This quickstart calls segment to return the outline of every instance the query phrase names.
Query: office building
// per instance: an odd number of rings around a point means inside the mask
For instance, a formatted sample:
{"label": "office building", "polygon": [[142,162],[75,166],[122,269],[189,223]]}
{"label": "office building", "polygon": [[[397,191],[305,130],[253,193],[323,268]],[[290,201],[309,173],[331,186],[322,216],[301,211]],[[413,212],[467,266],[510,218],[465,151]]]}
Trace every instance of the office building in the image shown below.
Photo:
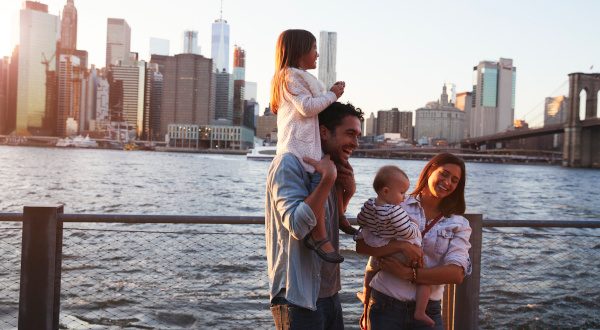
{"label": "office building", "polygon": [[371,113],[369,117],[365,119],[364,124],[364,136],[374,136],[376,132],[377,124],[377,119],[374,114],[375,113]]}
{"label": "office building", "polygon": [[483,61],[473,68],[473,97],[474,101],[470,118],[473,122],[470,126],[470,136],[475,137],[484,136],[499,133],[513,128],[514,118],[515,95],[516,69],[513,65],[512,59],[499,58],[499,62]]}
{"label": "office building", "polygon": [[318,52],[319,50],[318,67],[318,79],[323,82],[328,90],[336,81],[336,63],[337,41],[337,32],[320,31],[320,35]]}
{"label": "office building", "polygon": [[557,97],[548,97],[545,99],[544,118],[544,125],[561,124],[565,123],[567,117],[568,105],[568,97],[564,96],[559,96]]}
{"label": "office building", "polygon": [[424,108],[420,108],[415,111],[415,140],[421,141],[444,140],[449,144],[458,143],[463,138],[464,132],[464,112],[455,107],[449,103],[445,84],[439,101],[429,102]]}
{"label": "office building", "polygon": [[170,41],[166,39],[151,37],[149,43],[149,50],[150,56],[154,54],[159,55],[169,56],[170,54]]}
{"label": "office building", "polygon": [[270,110],[269,112],[265,111],[265,115],[256,117],[256,136],[264,140],[268,144],[277,143],[277,116],[270,114],[269,116]]}
{"label": "office building", "polygon": [[150,95],[148,120],[149,130],[148,135],[150,140],[161,140],[164,138],[161,134],[160,125],[162,100],[163,88],[163,76],[160,71],[159,73],[158,64],[154,63],[150,63],[149,70],[147,77],[150,81],[149,95]]}
{"label": "office building", "polygon": [[195,54],[200,55],[200,48],[198,44],[198,31],[187,30],[183,32],[183,48],[182,53],[189,54]]}
{"label": "office building", "polygon": [[211,56],[213,60],[215,69],[219,72],[230,72],[229,67],[229,47],[230,29],[227,21],[223,19],[221,13],[221,17],[212,23],[212,35],[211,52]]}
{"label": "office building", "polygon": [[153,55],[150,63],[156,63],[162,75],[162,97],[160,109],[160,131],[153,133],[159,136],[165,136],[168,132],[168,126],[172,124],[191,125],[210,125],[215,113],[215,79],[212,60],[196,54],[179,54],[174,56],[167,56]]}
{"label": "office building", "polygon": [[232,125],[233,123],[234,88],[234,84],[233,75],[228,73],[224,70],[220,72],[215,72],[216,87],[215,94],[215,121],[212,123],[220,123],[224,125]]}
{"label": "office building", "polygon": [[106,57],[106,69],[111,65],[118,65],[120,61],[124,64],[129,64],[130,56],[131,33],[131,29],[127,22],[123,19],[115,18],[108,18],[107,23]]}
{"label": "office building", "polygon": [[111,65],[108,73],[110,88],[110,95],[109,99],[112,104],[113,100],[113,110],[110,115],[112,121],[125,123],[129,126],[134,127],[137,136],[141,138],[143,131],[145,83],[146,63],[143,61],[137,61],[130,64]]}
{"label": "office building", "polygon": [[61,27],[60,33],[61,33],[60,41],[61,49],[68,50],[75,50],[77,43],[77,10],[74,4],[74,0],[67,0],[62,12]]}
{"label": "office building", "polygon": [[400,133],[403,138],[411,142],[413,138],[412,133],[412,111],[399,111],[397,107],[390,110],[380,110],[377,114],[377,124],[375,125],[376,129],[376,135],[382,135],[386,133]]}
{"label": "office building", "polygon": [[233,99],[233,116],[232,121],[234,126],[238,126],[242,125],[243,121],[243,116],[245,108],[244,106],[245,94],[244,96],[245,88],[245,52],[239,45],[234,45],[234,52],[233,75],[234,82]]}
{"label": "office building", "polygon": [[98,76],[96,80],[96,90],[95,113],[95,122],[96,130],[101,130],[105,128],[109,125],[111,120],[109,108],[110,85],[107,78],[103,76]]}
{"label": "office building", "polygon": [[[59,56],[58,79],[58,106],[57,111],[56,134],[61,137],[68,136],[67,127],[67,120],[78,122],[80,118],[82,83],[83,75],[80,61],[77,56],[63,54]],[[76,127],[76,134],[79,127]]]}
{"label": "office building", "polygon": [[7,133],[8,127],[7,123],[8,107],[8,97],[9,75],[9,71],[10,61],[9,57],[0,58],[0,135],[9,134]]}
{"label": "office building", "polygon": [[26,1],[25,6],[20,12],[20,39],[18,55],[18,75],[16,109],[16,133],[26,135],[53,135],[55,130],[55,115],[56,107],[46,108],[47,103],[55,106],[56,96],[56,50],[59,30],[59,17],[48,13],[47,5],[38,2]]}
{"label": "office building", "polygon": [[[19,51],[19,47],[17,44],[14,48],[8,64],[8,84],[6,94],[7,92],[7,100],[4,125],[4,133],[9,134],[15,132],[16,128],[17,106],[17,97],[18,91],[17,87],[18,81],[18,71]],[[7,64],[5,61],[5,65]]]}
{"label": "office building", "polygon": [[472,92],[461,92],[456,95],[455,107],[464,112],[464,129],[463,138],[467,138],[471,136],[470,135],[471,127],[470,126],[472,122],[470,118],[472,111],[473,102],[472,96],[473,96]]}

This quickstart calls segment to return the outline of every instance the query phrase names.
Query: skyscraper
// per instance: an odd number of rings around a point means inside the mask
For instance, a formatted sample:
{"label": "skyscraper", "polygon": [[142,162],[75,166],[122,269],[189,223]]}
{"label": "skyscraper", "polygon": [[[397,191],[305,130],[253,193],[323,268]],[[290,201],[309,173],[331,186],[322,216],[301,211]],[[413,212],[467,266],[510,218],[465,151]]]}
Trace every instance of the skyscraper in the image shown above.
{"label": "skyscraper", "polygon": [[[109,71],[110,93],[110,102],[112,103],[113,94],[122,101],[120,102],[121,108],[120,118],[114,118],[111,113],[111,120],[124,122],[135,127],[137,136],[142,136],[143,130],[145,85],[146,63],[143,61],[137,61],[131,64],[112,65]],[[115,95],[120,92],[121,95]]]}
{"label": "skyscraper", "polygon": [[516,76],[516,67],[514,67],[512,59],[507,59],[501,58],[498,62],[483,61],[473,68],[473,94],[474,98],[473,111],[470,117],[471,123],[470,136],[475,137],[489,135],[512,129],[514,122],[515,88]]}
{"label": "skyscraper", "polygon": [[193,125],[209,125],[214,117],[215,107],[215,84],[212,60],[196,54],[179,54],[174,56],[162,56],[156,55],[152,56],[151,63],[156,63],[162,70],[162,99],[160,109],[160,136],[164,136],[168,131],[168,126],[172,124]]}
{"label": "skyscraper", "polygon": [[123,19],[115,18],[107,18],[107,30],[106,53],[106,69],[111,65],[115,65],[120,61],[125,63],[129,61],[130,53],[131,29],[127,22]]}
{"label": "skyscraper", "polygon": [[0,58],[0,134],[7,134],[6,130],[7,130],[8,97],[9,73],[9,57]]}
{"label": "skyscraper", "polygon": [[61,26],[61,48],[65,50],[75,50],[77,41],[77,12],[76,8],[74,4],[74,0],[67,0],[67,4],[63,7]]}
{"label": "skyscraper", "polygon": [[224,71],[219,72],[215,72],[215,115],[214,119],[216,124],[231,125],[233,121],[233,109],[234,87],[233,75]]}
{"label": "skyscraper", "polygon": [[374,115],[374,113],[371,113],[369,117],[365,119],[365,123],[364,136],[371,136],[375,135],[376,131],[376,127],[377,121],[376,123],[377,118]]}
{"label": "skyscraper", "polygon": [[230,30],[226,20],[222,19],[222,10],[221,12],[221,17],[215,21],[212,25],[212,35],[211,52],[211,56],[213,60],[213,64],[220,74],[224,69],[226,72],[230,72],[229,67],[229,42]]}
{"label": "skyscraper", "polygon": [[319,49],[318,76],[319,80],[323,82],[328,90],[336,81],[336,62],[337,40],[337,32],[320,31]]}
{"label": "skyscraper", "polygon": [[473,104],[472,101],[472,92],[462,92],[457,94],[455,106],[460,110],[464,112],[464,129],[463,138],[470,137],[470,132],[471,130],[470,125],[472,122],[470,119]]}
{"label": "skyscraper", "polygon": [[67,131],[67,120],[72,120],[79,121],[81,93],[82,73],[79,57],[72,55],[62,54],[59,58],[58,79],[58,102],[57,121],[56,132],[58,136],[65,136],[69,135]]}
{"label": "skyscraper", "polygon": [[457,95],[456,92],[456,85],[453,83],[445,83],[446,91],[448,95],[448,102],[454,104],[456,104],[457,101],[456,100]]}
{"label": "skyscraper", "polygon": [[186,30],[183,34],[183,49],[182,53],[189,54],[195,54],[200,55],[200,48],[198,45],[198,31]]}
{"label": "skyscraper", "polygon": [[26,1],[25,6],[20,12],[20,39],[18,67],[18,77],[16,111],[16,134],[52,135],[54,131],[55,124],[50,119],[53,115],[50,109],[46,109],[47,97],[55,101],[55,95],[47,95],[47,83],[53,83],[53,79],[47,81],[47,73],[56,70],[56,48],[59,30],[59,17],[48,13],[47,5],[38,2]]}
{"label": "skyscraper", "polygon": [[233,125],[238,126],[242,125],[243,121],[243,114],[245,109],[244,105],[245,79],[245,52],[240,46],[234,45],[234,60],[233,69],[234,83],[233,106]]}
{"label": "skyscraper", "polygon": [[376,124],[374,124],[375,134],[378,135],[382,135],[385,133],[400,133],[403,138],[410,140],[412,140],[412,111],[399,111],[397,107],[390,110],[381,110],[377,112]]}

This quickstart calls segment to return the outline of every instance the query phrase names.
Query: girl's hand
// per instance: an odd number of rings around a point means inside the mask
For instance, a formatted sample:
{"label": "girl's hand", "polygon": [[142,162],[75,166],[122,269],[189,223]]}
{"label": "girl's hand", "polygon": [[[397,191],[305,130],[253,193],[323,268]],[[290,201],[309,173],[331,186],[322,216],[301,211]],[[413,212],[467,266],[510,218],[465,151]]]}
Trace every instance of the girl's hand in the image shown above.
{"label": "girl's hand", "polygon": [[337,81],[331,88],[330,91],[331,91],[335,94],[338,99],[341,97],[344,92],[345,86],[345,82],[341,81]]}

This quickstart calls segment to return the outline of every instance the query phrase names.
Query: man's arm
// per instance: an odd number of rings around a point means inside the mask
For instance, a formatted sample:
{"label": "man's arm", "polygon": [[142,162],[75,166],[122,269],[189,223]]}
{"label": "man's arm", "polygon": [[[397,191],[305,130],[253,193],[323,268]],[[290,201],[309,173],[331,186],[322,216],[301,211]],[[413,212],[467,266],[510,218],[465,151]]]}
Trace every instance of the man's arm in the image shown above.
{"label": "man's arm", "polygon": [[325,218],[325,207],[324,207],[333,186],[336,180],[337,172],[334,162],[331,160],[329,155],[325,155],[320,161],[305,157],[303,159],[306,163],[314,167],[316,172],[321,173],[321,180],[313,192],[308,195],[304,201],[312,210],[316,218]]}

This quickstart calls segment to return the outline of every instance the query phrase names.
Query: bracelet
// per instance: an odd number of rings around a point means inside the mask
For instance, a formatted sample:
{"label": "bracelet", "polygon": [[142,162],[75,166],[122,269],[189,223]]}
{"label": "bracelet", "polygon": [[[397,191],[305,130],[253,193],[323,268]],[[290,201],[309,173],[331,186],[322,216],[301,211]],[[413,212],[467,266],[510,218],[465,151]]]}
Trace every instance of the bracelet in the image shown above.
{"label": "bracelet", "polygon": [[412,272],[413,277],[412,275],[412,280],[410,282],[414,284],[416,284],[417,276],[417,272],[416,268],[412,268],[412,270],[413,274]]}

